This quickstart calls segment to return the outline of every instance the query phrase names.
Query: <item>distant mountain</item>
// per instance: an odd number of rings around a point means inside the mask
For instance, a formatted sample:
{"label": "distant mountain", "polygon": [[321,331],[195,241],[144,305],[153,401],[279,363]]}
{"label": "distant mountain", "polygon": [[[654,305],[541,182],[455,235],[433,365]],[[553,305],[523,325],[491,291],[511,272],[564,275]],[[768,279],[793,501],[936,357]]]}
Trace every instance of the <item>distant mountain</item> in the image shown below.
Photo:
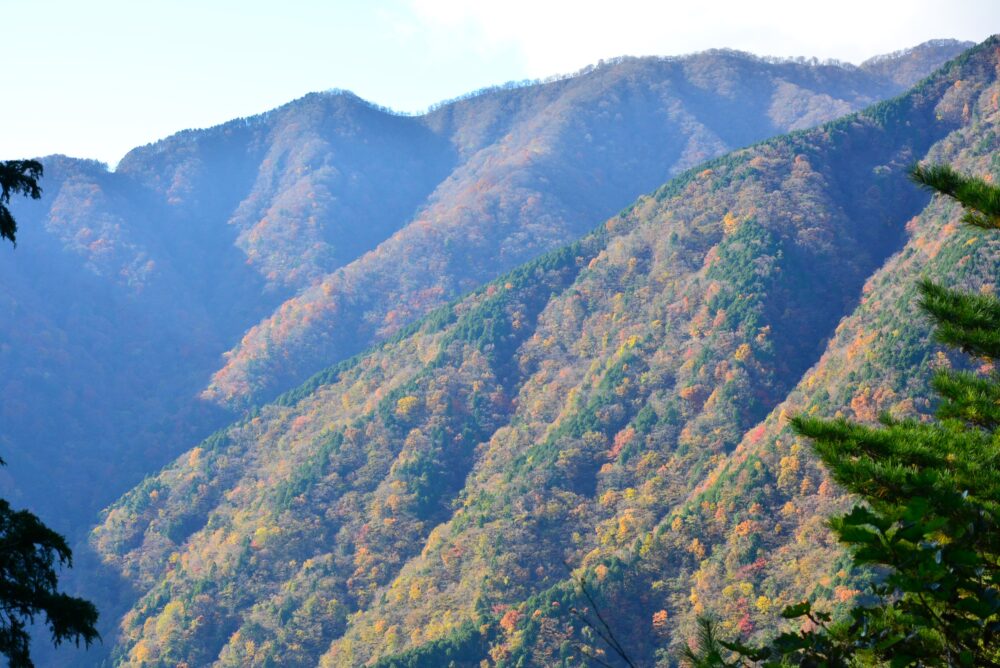
{"label": "distant mountain", "polygon": [[[912,86],[943,62],[955,56],[955,40],[931,40],[915,47],[887,54],[876,56],[861,63],[860,68],[879,77],[887,78],[903,86]],[[972,43],[962,43],[966,48],[972,46]]]}
{"label": "distant mountain", "polygon": [[354,354],[433,308],[522,263],[577,237],[637,197],[697,162],[777,133],[816,124],[896,93],[915,72],[926,73],[964,47],[963,43],[932,43],[879,61],[878,68],[768,61],[736,52],[712,52],[677,59],[622,59],[551,83],[483,91],[418,117],[395,116],[346,93],[312,94],[273,111],[206,130],[188,131],[131,152],[111,174],[98,163],[55,157],[45,159],[44,199],[16,205],[23,227],[16,252],[4,247],[0,279],[8,288],[0,299],[0,387],[4,395],[0,451],[9,464],[0,474],[3,495],[32,508],[62,531],[78,532],[91,523],[97,511],[195,441],[234,418],[234,413],[196,398],[200,392],[226,405],[243,406],[287,388],[322,366]]}
{"label": "distant mountain", "polygon": [[[799,412],[872,420],[881,409],[916,417],[930,411],[926,381],[934,366],[962,363],[936,350],[914,307],[914,281],[919,275],[992,292],[1000,266],[1000,239],[958,227],[959,212],[910,185],[904,172],[915,160],[944,160],[988,178],[1000,178],[1000,40],[994,37],[951,62],[905,94],[814,129],[774,138],[689,169],[570,245],[560,246],[400,329],[379,345],[325,370],[201,443],[111,505],[92,537],[96,549],[139,593],[113,641],[112,660],[123,665],[320,666],[542,666],[578,664],[580,646],[603,650],[571,611],[591,614],[565,564],[587,579],[598,604],[641,665],[671,665],[670,651],[691,636],[695,615],[713,611],[726,632],[752,636],[777,627],[780,607],[807,595],[829,609],[842,609],[858,594],[847,562],[824,527],[824,517],[848,502],[811,458],[807,444],[787,432],[784,415]],[[271,324],[291,328],[322,294],[336,302],[343,322],[390,333],[380,315],[351,321],[349,314],[377,308],[359,297],[376,268],[418,267],[399,253],[395,264],[370,264],[397,248],[412,249],[440,274],[477,261],[449,264],[457,239],[441,232],[434,196],[414,222],[361,261],[372,271],[352,275],[351,264],[294,299]],[[501,259],[512,242],[495,229],[504,198],[466,220],[467,239]],[[606,181],[559,171],[547,184],[574,183],[596,193]],[[585,76],[606,77],[615,68],[668,67],[663,61],[627,61]],[[571,138],[551,130],[562,142],[536,143],[536,166]],[[242,345],[269,331],[272,343],[282,330],[261,326]],[[427,230],[424,245],[410,241],[411,230]],[[712,54],[723,62],[747,62],[743,56]],[[409,283],[387,296],[417,294]]]}
{"label": "distant mountain", "polygon": [[[895,94],[971,44],[934,42],[870,62],[864,67],[767,61],[737,52],[715,51],[682,58],[623,59],[563,80],[511,90],[489,91],[430,112],[421,120],[437,134],[448,138],[458,154],[451,172],[407,220],[398,219],[399,230],[369,252],[327,274],[260,322],[232,349],[205,394],[206,398],[238,405],[269,398],[327,364],[361,350],[421,314],[527,260],[581,235],[641,194],[695,164],[775,134],[814,126]],[[267,221],[278,229],[295,228],[293,220]],[[282,245],[264,236],[260,248]]]}

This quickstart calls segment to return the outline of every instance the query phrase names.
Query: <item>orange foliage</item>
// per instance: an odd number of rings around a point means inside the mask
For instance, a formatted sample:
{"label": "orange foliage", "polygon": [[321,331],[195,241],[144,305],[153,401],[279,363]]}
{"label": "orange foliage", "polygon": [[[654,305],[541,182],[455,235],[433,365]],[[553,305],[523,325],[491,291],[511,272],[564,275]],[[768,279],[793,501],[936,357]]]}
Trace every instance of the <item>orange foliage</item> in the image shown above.
{"label": "orange foliage", "polygon": [[664,634],[668,632],[668,612],[662,609],[653,614],[652,619],[652,625],[655,631],[659,634]]}
{"label": "orange foliage", "polygon": [[755,444],[759,442],[762,438],[766,432],[766,426],[762,423],[750,431],[747,436],[749,442]]}
{"label": "orange foliage", "polygon": [[515,609],[511,608],[502,616],[499,623],[502,629],[508,634],[513,633],[516,629],[518,623],[522,615]]}
{"label": "orange foliage", "polygon": [[608,455],[609,459],[615,459],[621,453],[622,449],[634,440],[636,434],[635,429],[631,426],[629,426],[620,431],[614,436],[613,447],[609,450]]}

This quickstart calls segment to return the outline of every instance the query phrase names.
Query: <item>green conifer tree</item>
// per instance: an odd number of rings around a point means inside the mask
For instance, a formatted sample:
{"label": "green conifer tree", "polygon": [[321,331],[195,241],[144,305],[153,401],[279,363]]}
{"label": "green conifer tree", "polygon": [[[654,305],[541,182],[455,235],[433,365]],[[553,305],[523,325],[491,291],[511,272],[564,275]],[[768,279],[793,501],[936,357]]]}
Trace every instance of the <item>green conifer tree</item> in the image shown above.
{"label": "green conifer tree", "polygon": [[37,182],[42,177],[43,167],[39,162],[32,160],[9,160],[0,162],[0,240],[5,239],[16,245],[16,238],[17,224],[8,207],[11,195],[19,194],[38,200],[41,196],[41,190]]}
{"label": "green conifer tree", "polygon": [[[782,615],[790,619],[808,617],[814,630],[780,634],[769,646],[755,647],[719,640],[705,619],[700,643],[686,652],[685,660],[690,666],[779,665],[824,666],[882,665],[897,666],[1000,666],[1000,374],[942,370],[935,375],[932,385],[942,398],[936,421],[897,420],[885,415],[880,428],[839,420],[798,417],[791,422],[798,433],[812,439],[817,454],[841,486],[864,501],[829,524],[840,540],[852,549],[855,564],[875,574],[866,602],[855,607],[847,619],[835,622],[806,603],[787,608]],[[1000,361],[1000,300],[989,294],[968,294],[925,281],[920,284],[921,308],[934,321],[938,341],[990,362]],[[916,183],[962,204],[965,223],[989,230],[1000,229],[1000,189],[980,179],[963,176],[947,166],[915,167],[910,174]]]}

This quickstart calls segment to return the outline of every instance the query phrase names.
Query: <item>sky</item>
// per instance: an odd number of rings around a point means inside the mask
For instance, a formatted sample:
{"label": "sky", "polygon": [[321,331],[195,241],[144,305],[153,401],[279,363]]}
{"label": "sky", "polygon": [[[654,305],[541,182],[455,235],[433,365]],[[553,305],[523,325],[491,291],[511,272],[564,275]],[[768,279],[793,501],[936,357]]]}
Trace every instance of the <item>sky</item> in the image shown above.
{"label": "sky", "polygon": [[938,0],[601,0],[149,0],[0,0],[5,61],[0,110],[0,160],[58,153],[101,160],[113,167],[127,151],[187,128],[206,127],[268,110],[311,92],[340,88],[401,112],[418,113],[434,103],[491,85],[569,73],[602,59],[623,55],[680,55],[712,48],[733,48],[761,55],[830,58],[857,63],[871,56],[906,48],[936,37],[980,41],[1000,30],[1000,0],[952,0],[946,5]]}

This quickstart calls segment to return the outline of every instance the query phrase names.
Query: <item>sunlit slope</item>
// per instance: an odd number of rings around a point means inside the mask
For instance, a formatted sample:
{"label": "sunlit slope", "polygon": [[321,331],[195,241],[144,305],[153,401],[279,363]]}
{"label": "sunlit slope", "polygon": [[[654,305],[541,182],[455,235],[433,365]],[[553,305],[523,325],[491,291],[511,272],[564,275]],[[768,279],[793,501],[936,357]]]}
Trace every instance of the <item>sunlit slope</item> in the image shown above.
{"label": "sunlit slope", "polygon": [[[884,411],[898,418],[925,418],[933,413],[935,394],[928,384],[935,369],[952,366],[976,369],[981,364],[931,342],[931,324],[918,307],[917,282],[923,278],[972,291],[994,292],[1000,269],[1000,240],[988,232],[973,231],[960,222],[961,210],[947,202],[936,202],[908,223],[909,243],[866,283],[859,308],[839,325],[822,356],[789,395],[763,422],[747,432],[738,448],[709,474],[677,515],[684,519],[679,537],[699,532],[711,556],[701,563],[692,579],[695,604],[683,612],[685,628],[693,628],[693,614],[710,611],[721,616],[732,629],[758,633],[777,626],[779,608],[807,594],[833,608],[851,604],[856,593],[839,549],[833,545],[822,519],[850,505],[812,458],[807,443],[790,433],[784,417],[793,414],[813,414],[874,422]],[[992,179],[1000,176],[998,87],[994,82],[969,99],[971,122],[934,146],[927,159]],[[746,554],[755,551],[763,557],[747,568]]]}
{"label": "sunlit slope", "polygon": [[[902,353],[890,354],[862,335],[844,374],[822,410],[863,410],[889,397],[852,370],[867,359],[872,378],[882,363],[900,411],[924,407],[918,371],[933,358],[919,323],[891,305],[904,303],[914,272],[993,271],[973,258],[967,239],[941,241],[933,263],[925,260],[947,229],[934,209],[906,227],[930,200],[905,180],[906,167],[922,157],[985,154],[995,149],[997,43],[990,40],[902,97],[820,128],[770,140],[687,172],[576,243],[534,260],[420,321],[379,347],[347,360],[203,443],[114,504],[92,538],[100,553],[145,593],[124,619],[114,656],[129,665],[359,665],[383,657],[383,665],[475,665],[488,656],[499,665],[550,665],[577,639],[565,564],[590,568],[598,594],[636,655],[650,662],[657,648],[679,641],[699,605],[715,604],[731,623],[752,631],[780,597],[806,594],[805,563],[835,553],[821,540],[798,540],[839,502],[800,448],[780,438],[777,411],[801,406],[803,375],[855,328],[867,331],[866,318],[899,334]],[[838,321],[854,312],[870,280],[862,309],[838,331]],[[846,596],[832,578],[821,597]],[[886,261],[915,269],[878,272]]]}

